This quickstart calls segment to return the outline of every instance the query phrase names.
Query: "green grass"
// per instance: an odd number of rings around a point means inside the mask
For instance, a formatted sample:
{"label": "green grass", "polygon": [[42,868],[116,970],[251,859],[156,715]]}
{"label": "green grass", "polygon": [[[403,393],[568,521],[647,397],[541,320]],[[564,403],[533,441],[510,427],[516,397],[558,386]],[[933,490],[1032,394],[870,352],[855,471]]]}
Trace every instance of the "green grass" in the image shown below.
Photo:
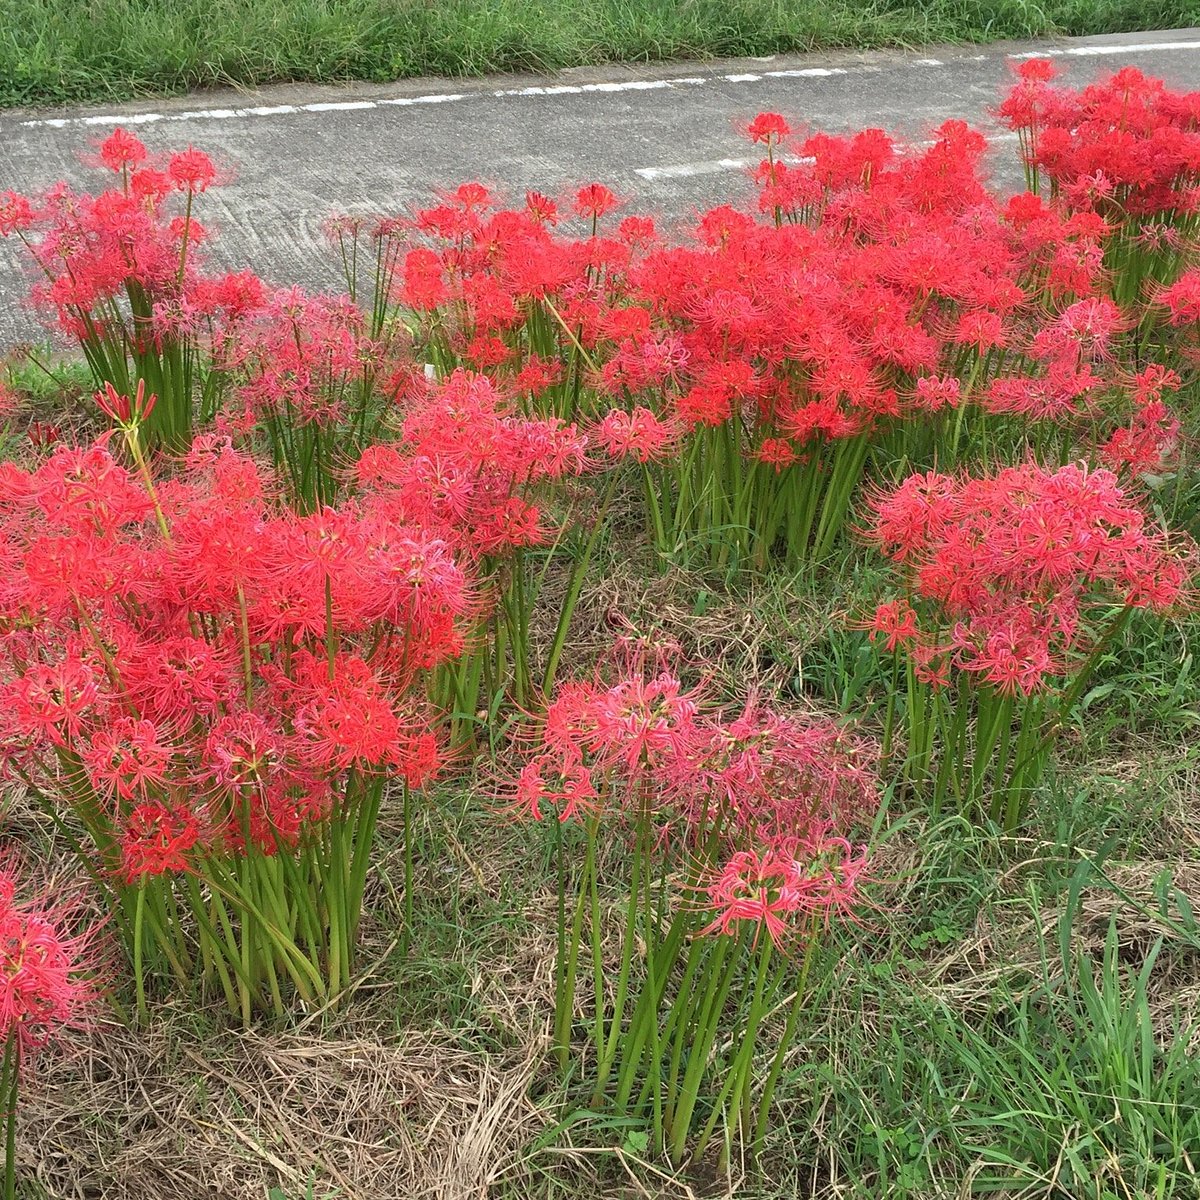
{"label": "green grass", "polygon": [[711,0],[97,0],[0,0],[0,105],[25,105],[124,98],[226,84],[253,85],[284,81],[390,80],[420,75],[466,76],[498,71],[547,70],[611,62],[765,54],[836,47],[870,47],[1180,27],[1200,22],[1197,0]]}

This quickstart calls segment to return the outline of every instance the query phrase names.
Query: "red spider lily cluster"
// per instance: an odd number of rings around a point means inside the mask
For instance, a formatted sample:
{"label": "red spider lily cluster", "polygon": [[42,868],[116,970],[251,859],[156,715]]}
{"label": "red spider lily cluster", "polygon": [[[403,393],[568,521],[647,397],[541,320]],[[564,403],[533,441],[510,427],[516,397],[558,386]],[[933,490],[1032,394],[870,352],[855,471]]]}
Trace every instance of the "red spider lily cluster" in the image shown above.
{"label": "red spider lily cluster", "polygon": [[1097,616],[1128,606],[1166,611],[1178,603],[1194,566],[1188,551],[1149,526],[1141,506],[1125,492],[1112,472],[1069,465],[1054,471],[1030,462],[976,478],[932,473],[909,476],[895,490],[873,497],[867,538],[903,569],[908,582],[907,599],[880,606],[871,633],[886,637],[889,651],[900,646],[913,653],[918,672],[934,684],[945,680],[950,669],[968,671],[1002,694],[1031,695],[1075,674],[1094,648]]}
{"label": "red spider lily cluster", "polygon": [[1034,182],[1044,179],[1075,208],[1089,209],[1116,223],[1150,220],[1141,233],[1146,240],[1161,236],[1181,247],[1180,230],[1156,223],[1195,216],[1200,209],[1200,93],[1177,94],[1132,66],[1079,90],[1053,83],[1058,71],[1048,59],[1029,59],[1017,66],[1018,82],[998,108],[999,115],[1021,135],[1022,154]]}
{"label": "red spider lily cluster", "polygon": [[997,113],[1019,135],[1029,188],[1038,193],[1046,183],[1056,205],[1094,220],[1105,247],[1105,266],[1113,272],[1112,292],[1123,304],[1140,300],[1145,281],[1169,285],[1186,262],[1200,222],[1200,93],[1176,93],[1131,66],[1077,91],[1052,82],[1057,71],[1049,60],[1033,59],[1018,66],[1018,81]]}
{"label": "red spider lily cluster", "polygon": [[[985,142],[961,124],[951,124],[920,154],[902,157],[878,130],[855,139],[812,138],[801,147],[815,164],[791,170],[778,161],[764,165],[762,207],[789,217],[776,226],[726,206],[704,215],[688,244],[664,245],[650,223],[627,217],[612,235],[577,240],[550,233],[556,214],[537,196],[523,210],[493,211],[488,194],[476,191],[418,215],[416,225],[434,244],[410,250],[403,262],[400,302],[425,314],[438,355],[478,363],[545,411],[577,414],[580,369],[602,447],[643,464],[667,461],[671,475],[656,474],[661,540],[672,545],[703,524],[754,528],[760,558],[784,531],[788,507],[811,508],[821,458],[843,443],[856,446],[839,480],[826,488],[840,504],[862,470],[864,439],[895,422],[959,404],[957,369],[1005,340],[1011,316],[1027,297],[1017,280],[1058,231],[1046,227],[1041,245],[1022,245],[979,183],[977,167]],[[1078,259],[1067,253],[1050,256],[1050,285],[1064,291],[1076,280]],[[793,515],[790,536],[797,548],[819,530]],[[822,534],[826,547],[836,527],[831,518]],[[749,492],[737,495],[735,474]]]}
{"label": "red spider lily cluster", "polygon": [[69,904],[52,903],[46,895],[25,902],[18,898],[18,878],[11,864],[0,865],[0,1044],[0,1123],[5,1135],[3,1183],[5,1197],[16,1196],[16,1115],[21,1081],[37,1053],[71,1029],[87,1027],[96,995],[92,941],[94,930],[81,934],[68,931],[77,915]]}
{"label": "red spider lily cluster", "polygon": [[[442,537],[477,581],[485,606],[478,633],[455,672],[449,674],[442,699],[446,707],[465,714],[475,714],[482,685],[494,695],[511,675],[513,696],[519,705],[530,701],[533,688],[528,626],[543,572],[535,572],[524,563],[526,551],[553,546],[572,523],[570,484],[591,469],[585,435],[558,417],[521,416],[487,376],[459,369],[437,386],[415,381],[408,391],[398,441],[368,447],[357,462],[353,478],[374,506]],[[564,632],[571,616],[569,599],[561,614]],[[576,565],[577,576],[587,567],[588,553]]]}
{"label": "red spider lily cluster", "polygon": [[[514,812],[535,819],[593,821],[617,829],[631,829],[647,814],[656,829],[655,846],[666,854],[672,846],[696,853],[716,828],[724,846],[738,848],[731,866],[713,882],[713,901],[748,921],[755,916],[742,904],[725,905],[718,899],[731,893],[733,878],[751,862],[794,862],[793,879],[806,878],[810,885],[789,888],[783,904],[793,903],[798,922],[811,913],[808,903],[822,897],[836,908],[841,886],[859,876],[863,860],[843,835],[878,805],[878,784],[867,743],[832,722],[781,715],[753,699],[734,717],[706,700],[701,689],[686,689],[668,662],[649,663],[643,653],[618,651],[620,678],[562,685],[550,702],[534,748],[515,783]],[[801,862],[822,863],[821,873],[801,870]],[[728,932],[728,913],[719,924]]]}
{"label": "red spider lily cluster", "polygon": [[[989,816],[1015,828],[1043,770],[1053,733],[1070,714],[1099,659],[1137,608],[1164,612],[1181,603],[1195,568],[1194,543],[1151,527],[1142,508],[1109,470],[1072,465],[1053,470],[1029,462],[981,476],[917,474],[871,499],[867,539],[895,563],[906,584],[903,596],[880,604],[867,628],[896,657],[888,708],[888,738],[900,692],[904,690],[909,739],[905,771],[921,780],[930,774],[935,743],[941,756],[934,791],[936,802],[952,792],[965,809],[975,809],[987,787]],[[973,743],[966,733],[972,715],[976,723]],[[907,658],[904,687],[898,666]]]}
{"label": "red spider lily cluster", "polygon": [[[183,896],[218,863],[280,856],[299,863],[325,843],[329,830],[358,824],[387,776],[419,787],[437,771],[442,756],[422,694],[424,677],[461,650],[460,620],[470,603],[467,581],[446,541],[369,503],[303,514],[279,503],[257,463],[215,436],[197,440],[175,476],[159,483],[120,464],[106,436],[86,449],[59,447],[33,471],[7,465],[0,479],[0,530],[6,567],[3,593],[2,730],[5,766],[60,817],[70,813],[84,825],[122,907],[161,876]],[[320,941],[319,923],[303,934]]]}
{"label": "red spider lily cluster", "polygon": [[[4,733],[10,764],[21,771],[52,763],[58,750],[78,756],[100,796],[172,812],[183,803],[204,844],[241,839],[239,810],[244,806],[258,841],[292,843],[306,817],[321,818],[338,797],[331,778],[349,768],[395,767],[418,785],[437,765],[437,752],[411,699],[417,675],[458,652],[457,619],[468,603],[465,579],[446,544],[418,526],[403,525],[366,506],[299,515],[275,505],[258,465],[219,441],[196,442],[180,476],[154,489],[115,460],[105,438],[82,451],[61,447],[32,472],[10,467],[4,472],[2,506],[5,558]],[[195,790],[206,779],[217,785],[209,796]]]}
{"label": "red spider lily cluster", "polygon": [[[628,891],[618,991],[610,1007],[601,973],[594,980],[595,1100],[614,1099],[618,1107],[660,1085],[672,1053],[652,1049],[676,1040],[675,1066],[655,1107],[658,1144],[678,1159],[693,1131],[700,1132],[700,1154],[713,1129],[693,1125],[695,1092],[712,1053],[711,1036],[688,1015],[705,986],[715,993],[739,960],[758,954],[763,978],[743,1016],[745,1040],[733,1060],[712,1068],[718,1091],[728,1083],[735,1113],[748,1098],[740,1064],[763,1019],[765,976],[774,955],[785,965],[797,953],[808,959],[832,919],[849,916],[864,902],[863,887],[871,873],[866,850],[850,840],[880,803],[874,756],[868,743],[830,721],[791,717],[752,700],[736,715],[711,704],[700,687],[686,688],[667,655],[640,642],[621,642],[594,679],[559,686],[512,788],[510,812],[555,825],[560,850],[560,917],[555,1035],[564,1065],[570,1056],[579,957],[606,940],[605,917],[596,900],[599,871],[609,883],[619,871]],[[563,851],[567,823],[583,828],[583,867],[568,871]],[[634,955],[649,963],[649,979],[635,997],[630,988]],[[615,840],[624,863],[608,859]],[[681,966],[688,986],[671,983]],[[685,1052],[691,1078],[678,1070]],[[627,1003],[631,1006],[630,1029],[623,1032]],[[592,954],[594,971],[602,972],[602,958]],[[567,875],[575,893],[568,902]]]}
{"label": "red spider lily cluster", "polygon": [[[8,1050],[5,1069],[17,1070],[42,1048],[69,1029],[85,1026],[95,992],[88,973],[90,958],[89,936],[67,932],[67,911],[44,900],[22,901],[17,896],[18,881],[11,868],[0,869],[0,1039]],[[7,1103],[7,1090],[0,1098]]]}
{"label": "red spider lily cluster", "polygon": [[217,343],[232,336],[248,305],[257,302],[261,284],[251,276],[207,276],[196,267],[196,251],[209,239],[206,229],[193,217],[193,199],[216,181],[216,169],[206,154],[192,147],[155,163],[139,140],[119,128],[98,148],[97,165],[118,175],[120,183],[93,196],[59,183],[34,200],[10,191],[0,194],[0,236],[17,236],[28,250],[33,276],[30,295],[58,332],[81,345],[100,387],[108,381],[124,396],[142,379],[163,402],[152,424],[153,433],[178,448],[185,447],[192,427],[193,390],[211,367]]}
{"label": "red spider lily cluster", "polygon": [[159,331],[161,321],[188,311],[198,318],[213,315],[223,297],[210,292],[208,305],[198,305],[195,268],[188,260],[188,249],[203,245],[208,234],[196,220],[170,212],[170,202],[178,193],[187,198],[209,187],[216,173],[208,157],[194,148],[172,156],[163,169],[149,164],[145,145],[123,130],[117,130],[100,146],[99,163],[121,176],[121,187],[108,189],[95,196],[75,192],[62,183],[48,190],[37,202],[8,191],[0,205],[0,231],[21,236],[30,248],[40,275],[33,283],[33,299],[53,311],[61,330],[82,340],[107,321],[122,321],[120,306],[134,293],[152,302],[154,323],[139,331],[149,338]]}
{"label": "red spider lily cluster", "polygon": [[377,502],[445,538],[464,559],[476,564],[510,558],[522,548],[546,544],[556,533],[536,499],[539,486],[583,474],[588,469],[587,440],[576,426],[555,418],[528,418],[515,413],[489,377],[460,369],[441,384],[408,401],[398,442],[374,446],[365,451],[355,467],[358,482]]}

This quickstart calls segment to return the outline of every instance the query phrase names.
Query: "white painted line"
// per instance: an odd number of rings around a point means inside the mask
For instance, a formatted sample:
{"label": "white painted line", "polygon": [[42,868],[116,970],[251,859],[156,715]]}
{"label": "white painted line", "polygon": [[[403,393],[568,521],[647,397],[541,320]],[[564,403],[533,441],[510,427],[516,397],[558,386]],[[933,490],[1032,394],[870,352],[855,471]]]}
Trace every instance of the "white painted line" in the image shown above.
{"label": "white painted line", "polygon": [[1200,40],[1098,46],[1085,46],[1047,49],[1040,51],[1015,53],[1007,56],[1012,59],[1031,59],[1066,56],[1084,57],[1107,56],[1138,53],[1151,53],[1159,51],[1192,50],[1200,49]]}
{"label": "white painted line", "polygon": [[502,89],[492,93],[496,98],[546,96],[573,94],[604,93],[610,94],[632,91],[666,90],[680,85],[687,86],[703,85],[709,81],[705,78],[695,77],[683,77],[674,79],[642,80],[575,85],[534,85],[516,89]]}
{"label": "white painted line", "polygon": [[426,104],[437,104],[457,102],[468,98],[466,94],[429,94],[412,97],[401,97],[381,99],[378,103],[382,105],[407,106]]}
{"label": "white painted line", "polygon": [[306,104],[302,106],[303,110],[309,112],[342,111],[370,109],[376,108],[377,104],[372,101],[348,101],[346,102],[326,102]]}
{"label": "white painted line", "polygon": [[[751,158],[729,158],[717,160],[670,165],[661,167],[648,167],[635,169],[634,173],[644,179],[651,181],[668,178],[681,178],[705,175],[737,170],[746,170],[757,166],[762,160],[761,156]],[[815,160],[811,157],[803,156],[782,155],[780,160],[790,165],[812,164]]]}
{"label": "white painted line", "polygon": [[[163,121],[220,120],[236,118],[363,110],[386,106],[403,107],[451,103],[481,98],[490,93],[475,92],[392,97],[370,100],[315,102],[302,105],[271,105],[229,109],[213,108],[170,113],[100,114],[91,116],[35,119],[20,122],[21,127],[62,129],[71,126],[138,125]],[[573,85],[536,85],[496,91],[490,94],[497,98],[619,93],[673,89],[719,81],[736,84],[757,83],[765,79],[820,78],[881,71],[880,66],[864,64],[853,68],[798,68],[708,77],[685,77],[650,80],[632,80]],[[1079,57],[1113,56],[1184,50],[1200,50],[1200,39],[1113,45],[1076,46],[1010,54],[1009,59],[1070,56]],[[912,59],[907,66],[936,67],[945,65],[940,59]],[[988,55],[975,55],[970,61],[987,61]],[[750,61],[769,63],[776,60],[771,56]],[[638,171],[662,171],[670,168],[645,168]]]}
{"label": "white painted line", "polygon": [[492,94],[498,98],[513,96],[519,97],[570,94],[582,94],[582,87],[575,85],[541,85],[515,89],[498,90]]}
{"label": "white painted line", "polygon": [[[78,123],[89,126],[113,124],[123,124],[125,119],[120,115],[106,114],[81,118]],[[139,114],[136,123],[141,124],[163,119],[160,114]]]}
{"label": "white painted line", "polygon": [[590,85],[583,85],[583,90],[609,93],[617,93],[626,91],[664,89],[671,86],[670,82],[663,80],[649,81],[609,82]]}
{"label": "white painted line", "polygon": [[[128,118],[128,123],[136,125],[153,123],[165,119],[164,114],[152,113],[135,114]],[[107,115],[103,117],[86,118],[84,123],[89,124],[118,123],[124,124],[126,119],[118,115],[111,117]]]}
{"label": "white painted line", "polygon": [[764,72],[766,76],[773,78],[792,78],[825,77],[848,74],[848,70],[837,68],[811,68],[807,69],[799,69]]}
{"label": "white painted line", "polygon": [[652,181],[661,179],[680,178],[719,173],[731,170],[740,170],[749,168],[755,160],[747,159],[723,159],[711,161],[679,164],[658,167],[648,167],[635,169],[634,173],[644,179]]}

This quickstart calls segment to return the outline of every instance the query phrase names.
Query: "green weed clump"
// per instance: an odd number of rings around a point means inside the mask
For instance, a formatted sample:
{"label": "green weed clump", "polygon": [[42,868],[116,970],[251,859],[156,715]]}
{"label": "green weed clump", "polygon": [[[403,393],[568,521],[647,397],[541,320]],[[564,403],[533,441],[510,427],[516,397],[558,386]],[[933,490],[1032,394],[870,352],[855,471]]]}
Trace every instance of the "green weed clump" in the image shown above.
{"label": "green weed clump", "polygon": [[858,48],[1182,27],[1195,23],[1196,11],[1186,0],[997,0],[931,0],[927,3],[880,0],[681,0],[444,0],[435,4],[417,0],[2,0],[0,10],[0,104],[25,105],[116,99],[226,85],[253,86],[282,81],[386,81],[423,75],[467,76],[506,71],[542,71],[607,63],[768,54],[842,47]]}

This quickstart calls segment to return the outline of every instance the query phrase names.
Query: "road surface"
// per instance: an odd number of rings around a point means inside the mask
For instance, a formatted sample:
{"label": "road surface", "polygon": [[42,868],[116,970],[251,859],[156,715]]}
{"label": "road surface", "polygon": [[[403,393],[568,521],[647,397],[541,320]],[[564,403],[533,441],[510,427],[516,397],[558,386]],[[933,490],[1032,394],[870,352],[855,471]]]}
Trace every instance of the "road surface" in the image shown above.
{"label": "road surface", "polygon": [[[100,176],[79,161],[117,123],[135,130],[154,151],[194,144],[208,151],[227,172],[227,184],[204,197],[199,216],[217,236],[215,258],[231,267],[252,267],[272,282],[334,288],[339,273],[319,231],[322,219],[334,210],[397,212],[427,202],[439,188],[478,178],[518,201],[528,187],[560,195],[582,182],[600,179],[629,200],[629,210],[654,213],[670,226],[713,204],[748,198],[746,167],[755,156],[736,128],[761,109],[781,112],[795,124],[838,132],[879,125],[915,141],[946,118],[964,117],[994,136],[992,178],[1003,187],[1021,179],[1014,142],[987,114],[1011,77],[1011,64],[1021,58],[1050,53],[1074,85],[1132,63],[1182,89],[1200,88],[1200,28],[1041,43],[1009,43],[900,52],[844,53],[571,71],[549,78],[504,76],[472,81],[416,80],[387,85],[275,86],[256,92],[218,92],[99,108],[49,111],[0,110],[0,189],[35,190],[63,177],[76,186],[96,188]],[[38,336],[36,317],[23,305],[25,282],[12,245],[0,242],[0,348]]]}

